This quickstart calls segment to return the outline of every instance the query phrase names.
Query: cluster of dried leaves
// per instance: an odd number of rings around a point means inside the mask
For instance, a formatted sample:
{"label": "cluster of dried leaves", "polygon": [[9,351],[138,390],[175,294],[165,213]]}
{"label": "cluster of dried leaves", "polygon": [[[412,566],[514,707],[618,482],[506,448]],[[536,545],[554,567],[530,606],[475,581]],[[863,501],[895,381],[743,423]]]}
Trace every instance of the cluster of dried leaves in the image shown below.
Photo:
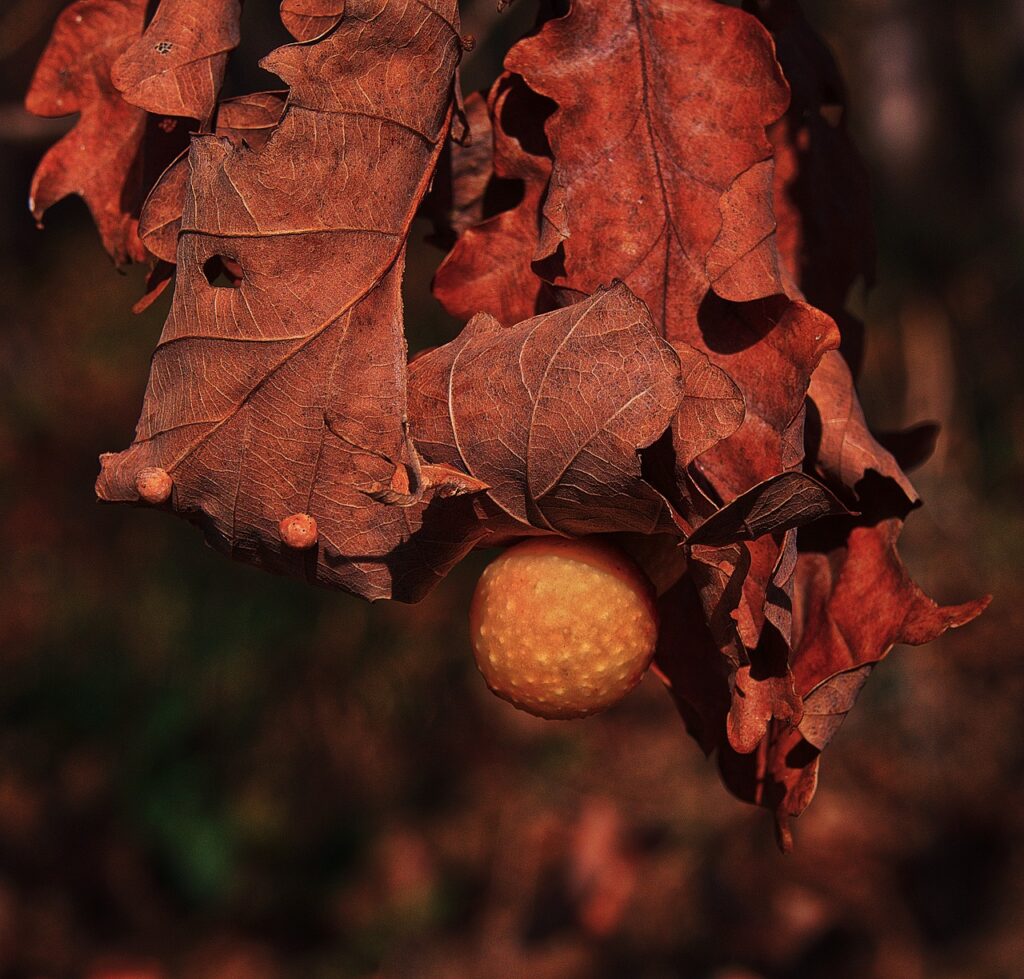
{"label": "cluster of dried leaves", "polygon": [[[43,115],[81,114],[77,126],[44,157],[32,185],[35,215],[71,192],[84,197],[114,260],[150,262],[150,298],[174,279],[173,303],[156,352],[134,444],[104,458],[96,491],[103,500],[137,502],[139,472],[162,469],[174,485],[166,507],[201,525],[209,541],[235,558],[373,598],[418,599],[471,549],[537,534],[614,534],[642,560],[662,594],[658,667],[691,733],[717,760],[732,792],[775,811],[782,843],[814,793],[819,758],[875,665],[895,643],[923,643],[979,614],[986,600],[939,608],[910,580],[895,547],[904,517],[920,502],[901,467],[924,459],[936,432],[928,426],[878,439],[868,430],[853,384],[861,327],[844,309],[850,286],[871,274],[872,249],[864,177],[843,124],[843,90],[831,58],[792,0],[750,0],[742,10],[710,0],[573,0],[566,13],[543,4],[537,29],[512,48],[490,92],[461,100],[455,75],[463,49],[456,0],[283,0],[280,17],[296,39],[262,61],[288,88],[217,101],[228,55],[239,42],[239,0],[162,0],[147,25],[147,0],[74,0],[60,17],[28,94],[29,109]],[[434,279],[437,299],[468,324],[455,340],[407,362],[401,293],[406,242],[416,214],[430,215],[450,249]],[[316,547],[288,547],[278,525],[294,513],[316,518]]]}

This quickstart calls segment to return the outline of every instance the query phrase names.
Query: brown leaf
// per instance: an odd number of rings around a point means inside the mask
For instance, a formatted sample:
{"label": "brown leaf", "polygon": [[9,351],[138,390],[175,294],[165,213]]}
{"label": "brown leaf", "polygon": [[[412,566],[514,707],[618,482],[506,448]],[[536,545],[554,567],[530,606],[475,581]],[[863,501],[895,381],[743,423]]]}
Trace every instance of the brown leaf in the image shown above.
{"label": "brown leaf", "polygon": [[466,133],[461,142],[450,138],[440,159],[431,190],[421,210],[435,223],[431,241],[448,248],[468,229],[485,218],[485,198],[488,186],[493,176],[494,156],[494,141],[487,99],[480,93],[475,92],[466,97],[463,105]]}
{"label": "brown leaf", "polygon": [[528,86],[558,104],[545,127],[555,159],[537,259],[559,259],[563,270],[551,279],[586,293],[617,276],[650,306],[654,319],[669,339],[684,338],[709,285],[727,299],[746,301],[782,291],[771,241],[774,224],[770,191],[770,147],[764,129],[783,113],[789,97],[766,32],[755,19],[738,10],[704,0],[683,0],[670,4],[657,0],[575,0],[567,16],[547,22],[538,33],[514,46],[505,67],[523,76]]}
{"label": "brown leaf", "polygon": [[[450,123],[453,72],[461,53],[454,0],[437,0],[425,5],[352,3],[339,29],[314,44],[281,47],[264,61],[291,86],[283,121],[260,149],[212,135],[195,137],[190,156],[191,175],[178,249],[178,280],[174,301],[156,353],[135,442],[127,452],[105,456],[97,490],[103,500],[136,500],[135,476],[141,468],[158,466],[173,477],[172,508],[202,525],[212,543],[243,560],[352,590],[367,597],[417,598],[471,547],[479,530],[470,518],[472,498],[423,500],[415,506],[390,506],[371,497],[416,458],[405,429],[405,357],[400,292],[405,240]],[[316,519],[320,546],[302,552],[284,547],[278,536],[278,522],[296,512]],[[213,268],[238,268],[237,288],[215,288],[209,279]]]}
{"label": "brown leaf", "polygon": [[118,264],[146,258],[136,232],[137,209],[141,196],[141,167],[139,152],[145,129],[145,112],[125,102],[110,83],[111,64],[142,34],[147,0],[75,0],[60,14],[49,42],[37,66],[26,100],[26,109],[39,116],[55,117],[81,113],[75,127],[45,154],[34,175],[30,191],[30,209],[39,223],[48,208],[71,193],[80,195],[87,204],[100,233],[105,248]]}
{"label": "brown leaf", "polygon": [[731,701],[731,677],[736,668],[722,655],[721,644],[711,633],[702,603],[691,575],[684,575],[658,601],[659,632],[654,669],[669,689],[688,731],[708,756],[720,745]]}
{"label": "brown leaf", "polygon": [[280,16],[283,24],[296,40],[303,41],[313,40],[335,27],[341,19],[345,9],[345,0],[282,0],[280,7]]}
{"label": "brown leaf", "polygon": [[677,416],[672,429],[672,439],[676,465],[680,470],[684,469],[707,449],[733,434],[743,421],[745,409],[742,393],[728,373],[712,364],[705,354],[686,343],[679,341],[673,344],[682,364],[683,380],[683,394]]}
{"label": "brown leaf", "polygon": [[790,839],[788,818],[799,815],[811,800],[816,784],[819,753],[838,729],[872,666],[885,657],[895,643],[924,644],[951,628],[962,626],[980,614],[989,602],[988,597],[951,607],[939,607],[914,584],[895,549],[902,521],[894,517],[876,524],[832,528],[838,542],[825,550],[802,551],[797,565],[792,666],[796,691],[805,702],[805,715],[797,731],[773,723],[768,741],[756,755],[738,756],[723,748],[722,763],[727,783],[740,797],[775,809],[783,843]]}
{"label": "brown leaf", "polygon": [[[177,241],[189,177],[188,155],[186,151],[173,162],[157,181],[144,202],[139,222],[139,235],[147,250],[161,261],[173,264],[176,260]],[[264,145],[279,121],[285,105],[286,92],[261,92],[225,100],[218,107],[215,132],[240,147],[244,141],[253,150]]]}
{"label": "brown leaf", "polygon": [[665,502],[642,478],[637,453],[664,433],[675,412],[681,389],[679,362],[672,348],[655,333],[647,309],[621,283],[577,304],[506,328],[486,313],[474,318],[456,340],[417,359],[410,367],[410,421],[415,442],[426,459],[456,467],[489,485],[488,498],[503,513],[508,527],[574,535],[616,531],[650,532],[672,526]]}
{"label": "brown leaf", "polygon": [[111,79],[126,101],[157,115],[182,116],[205,122],[212,114],[223,79],[229,52],[239,44],[240,0],[161,0],[155,14],[140,38],[130,45],[113,65]]}
{"label": "brown leaf", "polygon": [[808,454],[815,470],[840,493],[850,500],[863,500],[864,487],[862,481],[870,469],[888,480],[902,493],[906,511],[920,502],[911,483],[891,454],[880,445],[870,433],[855,390],[852,376],[844,358],[838,351],[830,351],[821,360],[811,379],[808,394],[811,411],[808,427]]}
{"label": "brown leaf", "polygon": [[435,274],[433,292],[450,314],[464,320],[484,310],[506,324],[520,321],[540,311],[538,297],[543,285],[529,266],[537,244],[540,203],[551,173],[551,162],[540,126],[545,108],[542,101],[524,85],[519,77],[505,72],[495,83],[487,99],[493,133],[493,194],[499,198],[520,187],[522,196],[513,207],[503,208],[479,224],[466,229]]}
{"label": "brown leaf", "polygon": [[748,491],[719,510],[700,525],[689,538],[688,544],[722,545],[736,541],[752,540],[766,534],[798,527],[824,517],[848,513],[844,505],[825,487],[810,477],[798,472],[787,472],[771,478]]}
{"label": "brown leaf", "polygon": [[736,674],[732,704],[727,719],[727,734],[729,746],[743,755],[753,752],[765,736],[770,722],[774,720],[786,726],[799,723],[803,710],[802,701],[795,689],[792,672],[776,662],[774,671],[759,675],[752,666],[740,667]]}
{"label": "brown leaf", "polygon": [[804,455],[803,432],[805,398],[812,374],[825,353],[839,344],[839,334],[830,317],[804,303],[791,301],[782,296],[746,303],[730,303],[710,295],[701,306],[699,341],[708,349],[712,362],[727,372],[742,392],[746,406],[743,422],[734,434],[717,443],[697,460],[696,465],[724,500],[730,500],[779,473],[800,466]]}
{"label": "brown leaf", "polygon": [[744,587],[749,575],[751,562],[750,549],[741,542],[722,545],[694,545],[688,548],[688,572],[697,590],[711,637],[729,664],[731,673],[749,661],[747,650],[752,644],[749,611],[745,622],[742,615],[746,610],[741,607]]}
{"label": "brown leaf", "polygon": [[866,664],[837,673],[814,688],[803,698],[804,711],[799,726],[800,735],[818,751],[823,751],[841,725],[846,715],[852,708],[860,691],[874,668],[874,662]]}

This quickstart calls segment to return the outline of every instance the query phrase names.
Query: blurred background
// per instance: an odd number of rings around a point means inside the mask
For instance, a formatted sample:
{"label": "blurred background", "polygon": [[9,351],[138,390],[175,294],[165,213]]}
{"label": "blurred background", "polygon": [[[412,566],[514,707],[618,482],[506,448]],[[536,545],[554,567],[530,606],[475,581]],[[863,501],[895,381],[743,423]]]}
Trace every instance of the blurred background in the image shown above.
{"label": "blurred background", "polygon": [[[537,722],[488,694],[472,663],[464,624],[468,597],[485,557],[470,558],[420,606],[371,605],[234,565],[204,547],[197,531],[164,515],[93,504],[97,453],[129,444],[166,301],[135,318],[127,310],[142,291],[142,270],[115,274],[77,198],[53,208],[40,235],[25,208],[31,170],[66,122],[29,118],[20,102],[62,0],[6,0],[0,8],[0,968],[0,979],[277,979],[281,977],[479,977],[483,979],[864,979],[1016,979],[1024,974],[1024,480],[1024,338],[1024,4],[1018,0],[815,0],[804,5],[846,70],[855,129],[872,176],[879,233],[879,284],[865,302],[870,327],[862,387],[870,420],[882,429],[931,418],[944,425],[936,456],[914,476],[927,506],[910,517],[903,550],[910,569],[938,600],[959,601],[992,591],[997,599],[981,621],[924,649],[898,649],[877,672],[826,756],[817,800],[797,824],[794,855],[776,852],[768,817],[730,798],[653,677],[617,709],[580,723]],[[535,8],[521,0],[497,23],[493,0],[466,3],[467,28],[481,40],[466,66],[469,88],[485,85]],[[415,344],[448,340],[456,328],[429,297],[429,277],[440,255],[417,237],[411,253],[407,317]],[[268,0],[250,0],[241,63],[281,42]],[[260,81],[236,64],[228,84],[239,91]]]}

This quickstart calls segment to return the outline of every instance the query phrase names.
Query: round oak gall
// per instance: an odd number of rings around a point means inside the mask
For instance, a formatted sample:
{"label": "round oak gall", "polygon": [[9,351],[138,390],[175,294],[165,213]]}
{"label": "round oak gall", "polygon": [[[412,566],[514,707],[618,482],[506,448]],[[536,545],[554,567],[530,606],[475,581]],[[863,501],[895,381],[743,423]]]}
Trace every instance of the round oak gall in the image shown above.
{"label": "round oak gall", "polygon": [[297,549],[307,549],[315,545],[318,535],[318,530],[315,518],[305,513],[296,513],[282,519],[279,524],[279,534],[284,544],[290,548]]}
{"label": "round oak gall", "polygon": [[135,487],[140,499],[149,504],[158,505],[167,501],[171,494],[173,486],[173,480],[164,469],[156,467],[147,467],[138,472],[135,479]]}
{"label": "round oak gall", "polygon": [[652,660],[658,633],[653,587],[631,558],[607,543],[593,539],[573,540],[549,537],[528,540],[508,549],[485,569],[475,591],[470,612],[471,641],[477,664],[491,690],[522,710],[548,719],[581,717],[606,709],[621,700],[640,680]]}

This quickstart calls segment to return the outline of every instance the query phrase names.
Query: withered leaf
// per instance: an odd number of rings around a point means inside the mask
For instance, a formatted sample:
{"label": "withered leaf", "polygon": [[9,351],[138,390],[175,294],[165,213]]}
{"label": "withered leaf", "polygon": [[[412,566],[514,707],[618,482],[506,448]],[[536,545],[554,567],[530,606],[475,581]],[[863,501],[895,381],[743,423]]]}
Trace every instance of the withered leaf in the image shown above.
{"label": "withered leaf", "polygon": [[679,361],[671,346],[656,334],[645,306],[620,283],[575,305],[505,327],[487,313],[473,318],[456,340],[421,357],[410,366],[410,423],[416,443],[426,459],[458,468],[488,484],[487,498],[504,514],[508,527],[577,535],[616,531],[652,532],[672,526],[664,499],[642,479],[638,451],[656,440],[668,427],[679,401],[681,386]]}
{"label": "withered leaf", "polygon": [[484,219],[486,190],[493,177],[494,155],[494,140],[487,99],[478,91],[466,96],[462,107],[466,132],[461,140],[450,139],[441,156],[430,193],[424,202],[423,213],[433,221],[434,233],[430,240],[444,247],[450,247],[463,232]]}
{"label": "withered leaf", "polygon": [[868,663],[837,673],[814,688],[803,698],[803,715],[798,726],[800,733],[806,741],[819,751],[824,750],[853,706],[862,688],[874,668],[875,663]]}
{"label": "withered leaf", "polygon": [[683,395],[672,431],[672,439],[676,466],[682,470],[713,445],[733,434],[744,420],[745,408],[742,393],[729,374],[711,363],[707,355],[680,340],[673,345],[681,361],[684,384]]}
{"label": "withered leaf", "polygon": [[[405,359],[400,290],[406,235],[449,127],[454,69],[461,53],[454,0],[434,0],[429,4],[351,2],[342,25],[317,43],[282,47],[264,60],[291,88],[282,122],[260,149],[212,135],[195,137],[190,156],[191,175],[177,251],[178,279],[174,301],[156,353],[135,442],[125,453],[105,456],[96,491],[105,500],[135,500],[135,475],[145,467],[161,467],[173,477],[172,508],[202,524],[211,542],[243,560],[343,587],[367,597],[417,597],[469,548],[478,532],[474,523],[458,523],[467,498],[438,500],[429,495],[406,507],[373,498],[416,458],[405,428]],[[319,525],[319,547],[292,553],[278,538],[278,521],[292,513],[310,513]],[[211,262],[238,266],[238,288],[215,288],[208,279]]]}
{"label": "withered leaf", "polygon": [[280,16],[283,24],[296,40],[307,41],[319,37],[337,25],[345,10],[345,0],[282,0],[280,7]]}
{"label": "withered leaf", "polygon": [[48,208],[71,193],[81,196],[89,208],[106,249],[118,264],[145,259],[145,253],[136,233],[137,209],[143,192],[139,152],[146,125],[145,112],[125,102],[109,80],[112,63],[142,34],[147,0],[75,0],[60,14],[47,46],[37,66],[26,100],[26,109],[39,116],[55,117],[81,113],[75,127],[45,154],[34,175],[30,191],[30,209],[39,223]]}
{"label": "withered leaf", "polygon": [[[144,202],[139,221],[139,235],[147,250],[161,261],[172,264],[176,261],[177,238],[180,228],[189,176],[188,153],[183,153],[159,178]],[[218,108],[215,132],[240,147],[243,142],[255,150],[264,144],[279,121],[285,105],[287,93],[275,91],[249,94],[222,101]]]}
{"label": "withered leaf", "polygon": [[778,725],[793,725],[799,722],[803,713],[802,700],[796,690],[792,673],[785,664],[785,658],[780,648],[780,660],[763,672],[752,666],[742,666],[736,672],[732,701],[727,718],[727,740],[730,747],[743,755],[754,751],[765,737],[772,722]]}
{"label": "withered leaf", "polygon": [[728,303],[712,295],[704,302],[699,320],[700,343],[705,345],[713,362],[728,373],[742,392],[746,408],[744,420],[735,433],[708,449],[695,463],[724,500],[732,499],[779,473],[800,466],[804,455],[803,432],[806,394],[813,372],[827,351],[839,345],[839,333],[832,319],[805,303],[778,296],[747,303]]}
{"label": "withered leaf", "polygon": [[452,315],[465,320],[484,310],[506,324],[520,321],[539,312],[538,297],[544,286],[530,268],[539,232],[540,204],[551,174],[551,162],[541,128],[538,100],[518,76],[506,72],[494,83],[488,97],[493,143],[491,186],[499,193],[521,186],[521,197],[514,207],[504,208],[465,230],[438,269],[432,286],[436,297]]}
{"label": "withered leaf", "polygon": [[688,544],[721,545],[735,541],[752,540],[766,534],[798,527],[822,518],[847,512],[846,507],[824,486],[805,474],[798,472],[786,472],[769,479],[732,501],[699,525],[689,538]]}
{"label": "withered leaf", "polygon": [[722,654],[720,644],[711,634],[702,603],[692,576],[688,574],[682,576],[658,601],[659,628],[657,649],[653,667],[671,693],[688,731],[708,756],[719,746],[731,702],[730,675],[735,669]]}
{"label": "withered leaf", "polygon": [[738,10],[704,0],[629,0],[575,0],[567,16],[547,22],[537,34],[514,46],[505,67],[523,76],[528,86],[558,104],[545,126],[555,161],[536,258],[560,257],[564,272],[553,279],[588,293],[614,276],[623,279],[650,307],[655,321],[670,339],[684,338],[709,285],[724,298],[745,301],[782,291],[773,244],[770,147],[764,128],[782,115],[789,96],[766,31],[754,18]]}
{"label": "withered leaf", "polygon": [[142,35],[127,48],[114,64],[111,73],[112,81],[127,101],[157,115],[182,116],[204,121],[211,117],[223,79],[229,52],[239,44],[240,0],[161,0],[155,14]]}
{"label": "withered leaf", "polygon": [[877,442],[869,430],[855,390],[852,376],[844,358],[838,351],[830,351],[823,357],[811,378],[807,396],[812,409],[808,429],[808,454],[817,473],[848,498],[859,499],[863,491],[862,481],[870,469],[891,481],[905,498],[908,509],[918,503],[919,499],[913,486],[892,455]]}
{"label": "withered leaf", "polygon": [[819,753],[840,725],[870,667],[886,656],[896,642],[917,645],[929,642],[945,631],[968,623],[986,608],[988,597],[951,607],[938,606],[914,583],[898,555],[896,545],[902,521],[894,517],[869,526],[850,520],[846,532],[832,533],[838,542],[828,549],[801,551],[796,574],[792,668],[797,692],[805,702],[805,719],[797,730],[773,723],[766,747],[755,755],[736,755],[723,746],[722,766],[731,789],[743,798],[775,809],[783,844],[791,842],[788,820],[801,813],[811,800],[816,784]]}

